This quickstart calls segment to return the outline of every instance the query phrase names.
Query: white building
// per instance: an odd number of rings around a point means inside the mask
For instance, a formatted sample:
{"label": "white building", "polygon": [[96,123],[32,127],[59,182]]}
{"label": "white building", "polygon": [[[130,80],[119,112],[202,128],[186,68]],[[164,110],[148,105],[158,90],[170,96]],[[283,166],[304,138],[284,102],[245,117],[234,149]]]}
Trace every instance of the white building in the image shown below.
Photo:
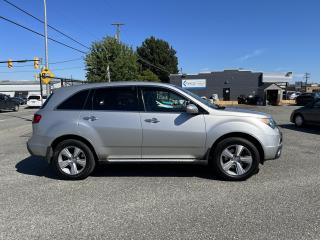
{"label": "white building", "polygon": [[[18,80],[14,81],[4,80],[0,82],[0,93],[7,94],[5,95],[10,95],[11,97],[18,96],[23,97],[27,97],[30,95],[36,94],[40,94],[40,85],[39,81],[25,80]],[[61,87],[61,85],[60,81],[53,81],[52,87],[55,89]],[[43,95],[47,95],[46,89],[46,85],[43,85]]]}

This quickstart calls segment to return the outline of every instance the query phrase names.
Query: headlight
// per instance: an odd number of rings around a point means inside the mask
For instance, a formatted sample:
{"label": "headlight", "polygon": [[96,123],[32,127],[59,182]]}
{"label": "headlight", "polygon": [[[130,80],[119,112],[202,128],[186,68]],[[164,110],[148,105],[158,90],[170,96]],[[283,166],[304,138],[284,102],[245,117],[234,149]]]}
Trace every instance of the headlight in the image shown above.
{"label": "headlight", "polygon": [[276,122],[271,118],[264,118],[260,119],[261,121],[273,129],[277,128],[276,127]]}

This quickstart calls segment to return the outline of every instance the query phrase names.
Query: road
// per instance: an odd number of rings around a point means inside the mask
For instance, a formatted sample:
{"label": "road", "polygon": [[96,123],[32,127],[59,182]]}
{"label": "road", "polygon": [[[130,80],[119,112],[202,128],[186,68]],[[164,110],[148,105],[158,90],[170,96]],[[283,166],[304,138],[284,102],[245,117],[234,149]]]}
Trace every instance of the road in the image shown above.
{"label": "road", "polygon": [[0,113],[0,239],[154,239],[300,239],[320,239],[320,128],[297,129],[287,121],[293,107],[249,107],[254,109],[271,113],[279,124],[284,134],[284,147],[281,159],[267,162],[260,168],[260,172],[245,182],[226,182],[214,178],[204,166],[160,165],[133,165],[101,166],[86,180],[73,182],[58,180],[50,168],[43,159],[30,157],[24,145],[31,132],[31,120],[34,110],[21,109],[18,113],[6,112]]}

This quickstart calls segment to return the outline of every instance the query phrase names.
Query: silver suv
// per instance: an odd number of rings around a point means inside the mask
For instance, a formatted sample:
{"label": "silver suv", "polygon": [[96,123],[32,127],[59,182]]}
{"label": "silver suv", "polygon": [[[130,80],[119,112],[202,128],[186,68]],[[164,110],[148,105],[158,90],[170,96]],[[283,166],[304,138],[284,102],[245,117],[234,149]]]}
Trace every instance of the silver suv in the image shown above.
{"label": "silver suv", "polygon": [[140,82],[119,82],[113,83],[88,84],[79,86],[61,88],[53,93],[40,110],[34,115],[33,124],[33,134],[26,144],[31,155],[45,157],[52,165],[60,177],[67,179],[83,179],[90,175],[96,164],[101,162],[112,163],[131,163],[135,162],[152,163],[205,163],[217,174],[226,180],[244,180],[256,173],[260,164],[265,160],[280,158],[282,146],[282,135],[271,116],[261,113],[244,110],[219,107],[182,88],[167,84]]}

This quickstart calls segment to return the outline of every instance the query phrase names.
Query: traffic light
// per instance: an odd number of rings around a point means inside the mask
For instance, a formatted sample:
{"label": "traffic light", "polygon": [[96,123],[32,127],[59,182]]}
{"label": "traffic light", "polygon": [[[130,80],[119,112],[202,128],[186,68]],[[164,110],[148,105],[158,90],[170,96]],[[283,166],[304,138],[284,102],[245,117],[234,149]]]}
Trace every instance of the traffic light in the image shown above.
{"label": "traffic light", "polygon": [[35,69],[39,69],[39,64],[40,66],[39,62],[39,58],[38,57],[34,57],[34,67]]}
{"label": "traffic light", "polygon": [[8,62],[8,68],[13,68],[13,64],[12,59],[9,59]]}

